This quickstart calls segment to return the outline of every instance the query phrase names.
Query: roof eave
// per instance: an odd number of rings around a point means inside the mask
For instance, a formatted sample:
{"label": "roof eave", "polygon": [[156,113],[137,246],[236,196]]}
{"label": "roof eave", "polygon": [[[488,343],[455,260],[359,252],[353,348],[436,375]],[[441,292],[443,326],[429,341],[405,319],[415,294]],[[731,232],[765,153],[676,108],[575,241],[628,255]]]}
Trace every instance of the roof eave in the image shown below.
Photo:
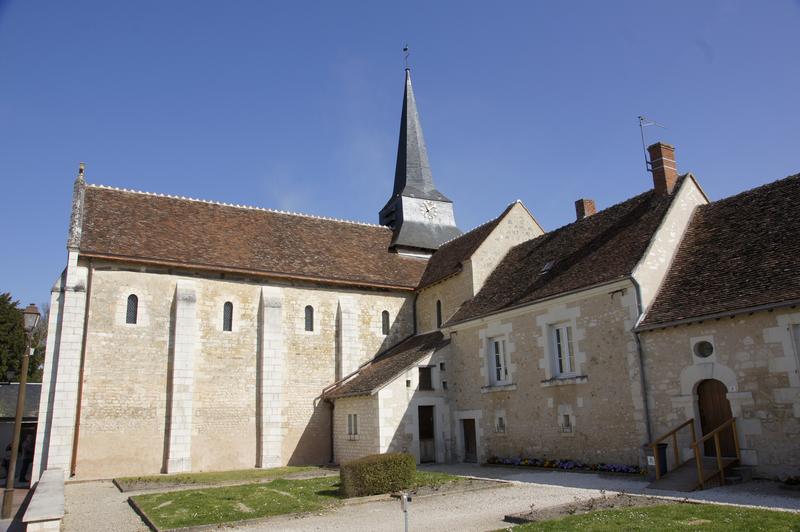
{"label": "roof eave", "polygon": [[398,285],[361,281],[355,281],[312,276],[280,273],[254,270],[193,263],[136,257],[102,253],[84,250],[79,252],[79,257],[108,260],[118,262],[126,262],[159,266],[183,268],[205,272],[216,272],[240,274],[269,279],[295,280],[361,288],[376,288],[412,292],[416,290],[416,286],[408,285]]}
{"label": "roof eave", "polygon": [[747,307],[743,307],[730,310],[678,319],[664,322],[658,322],[649,324],[645,323],[633,329],[636,332],[643,332],[700,322],[709,320],[735,316],[741,314],[773,310],[778,308],[789,307],[800,305],[800,299],[792,299],[783,301]]}

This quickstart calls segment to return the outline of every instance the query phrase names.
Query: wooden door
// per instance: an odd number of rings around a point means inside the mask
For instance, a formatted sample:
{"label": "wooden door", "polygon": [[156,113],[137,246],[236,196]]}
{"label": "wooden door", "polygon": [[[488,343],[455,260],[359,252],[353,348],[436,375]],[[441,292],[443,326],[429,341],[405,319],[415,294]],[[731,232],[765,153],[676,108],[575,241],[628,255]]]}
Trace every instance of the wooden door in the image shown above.
{"label": "wooden door", "polygon": [[434,411],[434,406],[418,406],[418,413],[420,450],[420,463],[435,462],[435,444]]}
{"label": "wooden door", "polygon": [[477,462],[477,449],[476,442],[475,419],[463,419],[462,421],[464,442],[464,462]]}
{"label": "wooden door", "polygon": [[[731,407],[726,395],[728,390],[723,383],[714,379],[709,379],[701,382],[697,388],[699,415],[701,424],[702,434],[706,435],[725,422],[732,418]],[[732,430],[727,429],[719,432],[721,453],[725,457],[736,457]],[[714,437],[704,442],[706,456],[716,456]]]}

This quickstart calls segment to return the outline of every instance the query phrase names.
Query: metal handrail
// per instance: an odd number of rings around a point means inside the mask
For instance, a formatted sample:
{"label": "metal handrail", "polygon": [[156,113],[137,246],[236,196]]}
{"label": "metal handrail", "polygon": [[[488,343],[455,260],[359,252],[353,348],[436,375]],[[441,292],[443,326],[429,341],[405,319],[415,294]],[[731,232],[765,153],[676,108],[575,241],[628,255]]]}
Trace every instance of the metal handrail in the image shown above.
{"label": "metal handrail", "polygon": [[[648,445],[652,448],[655,464],[656,480],[661,479],[661,467],[659,454],[657,451],[657,445],[671,436],[675,462],[675,468],[680,464],[680,458],[677,443],[677,432],[687,426],[689,426],[691,430],[692,442],[696,441],[696,436],[694,424],[694,418],[690,418],[690,419],[653,441]],[[666,470],[669,464],[664,464]],[[669,472],[665,470],[664,473]]]}

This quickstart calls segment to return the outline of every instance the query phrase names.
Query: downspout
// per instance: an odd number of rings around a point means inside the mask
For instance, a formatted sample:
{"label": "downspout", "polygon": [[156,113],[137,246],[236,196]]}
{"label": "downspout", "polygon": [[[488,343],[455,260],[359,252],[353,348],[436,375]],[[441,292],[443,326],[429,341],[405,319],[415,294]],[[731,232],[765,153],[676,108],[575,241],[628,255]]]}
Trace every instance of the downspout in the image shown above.
{"label": "downspout", "polygon": [[92,259],[89,259],[88,266],[84,322],[80,361],[78,389],[77,390],[77,399],[75,423],[73,437],[70,471],[70,477],[76,476],[77,460],[77,455],[80,427],[81,407],[84,376],[84,368],[88,339],[89,315],[91,297],[92,277],[93,270]]}
{"label": "downspout", "polygon": [[635,288],[635,292],[637,307],[637,319],[632,332],[633,333],[639,361],[642,395],[646,426],[647,442],[652,442],[652,437],[651,420],[648,399],[648,394],[647,381],[645,371],[644,352],[639,334],[635,329],[643,315],[641,288],[639,284],[632,275],[630,279]]}

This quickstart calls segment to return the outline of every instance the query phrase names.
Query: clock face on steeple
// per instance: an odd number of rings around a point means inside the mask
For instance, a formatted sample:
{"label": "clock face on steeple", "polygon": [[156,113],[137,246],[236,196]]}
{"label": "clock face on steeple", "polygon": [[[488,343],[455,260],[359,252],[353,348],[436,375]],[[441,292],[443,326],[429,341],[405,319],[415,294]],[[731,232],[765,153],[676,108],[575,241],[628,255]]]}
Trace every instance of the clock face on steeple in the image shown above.
{"label": "clock face on steeple", "polygon": [[427,219],[431,220],[435,219],[438,215],[438,208],[435,202],[429,201],[425,201],[420,207],[420,211]]}

